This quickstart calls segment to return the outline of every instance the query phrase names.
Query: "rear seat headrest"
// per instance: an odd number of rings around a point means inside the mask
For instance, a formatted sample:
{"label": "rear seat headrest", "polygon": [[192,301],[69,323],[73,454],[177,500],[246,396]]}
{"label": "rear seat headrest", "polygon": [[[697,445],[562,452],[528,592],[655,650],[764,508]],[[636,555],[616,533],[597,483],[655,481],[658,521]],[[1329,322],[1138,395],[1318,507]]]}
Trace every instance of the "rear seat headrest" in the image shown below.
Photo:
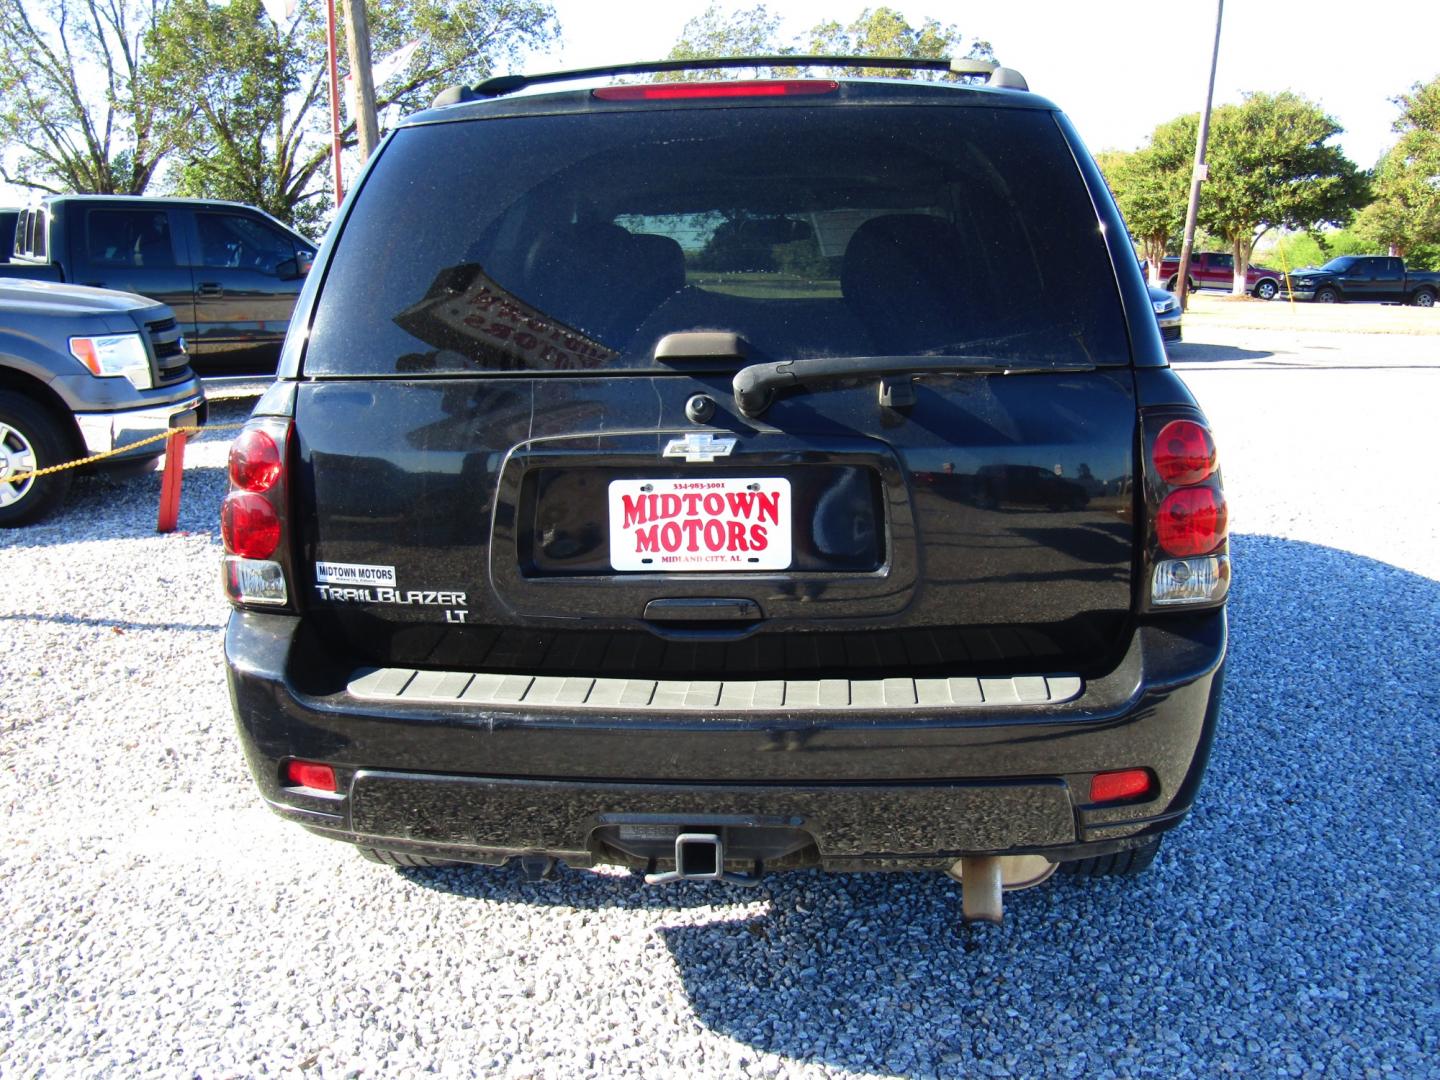
{"label": "rear seat headrest", "polygon": [[918,214],[897,214],[872,218],[857,228],[847,245],[842,265],[841,286],[846,300],[863,299],[866,290],[879,286],[889,289],[910,287],[945,288],[959,282],[954,263],[961,257],[959,232],[951,223],[934,215]]}
{"label": "rear seat headrest", "polygon": [[846,302],[869,328],[880,350],[902,353],[938,347],[954,341],[960,335],[967,299],[964,283],[964,251],[959,231],[946,219],[926,214],[897,214],[873,218],[861,225],[850,238],[842,263],[841,288]]}

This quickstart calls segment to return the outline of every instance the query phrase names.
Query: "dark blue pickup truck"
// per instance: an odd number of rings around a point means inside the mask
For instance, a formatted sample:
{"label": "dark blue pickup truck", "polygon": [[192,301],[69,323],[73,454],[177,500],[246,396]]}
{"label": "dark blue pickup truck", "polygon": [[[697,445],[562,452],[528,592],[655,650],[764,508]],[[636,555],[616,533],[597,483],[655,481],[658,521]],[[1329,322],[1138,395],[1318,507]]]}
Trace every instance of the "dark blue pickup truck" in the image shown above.
{"label": "dark blue pickup truck", "polygon": [[0,267],[0,276],[46,280],[110,289],[145,296],[171,307],[184,335],[195,369],[204,375],[273,373],[299,290],[317,245],[257,209],[239,204],[209,200],[69,195],[51,197],[18,213],[9,262]]}

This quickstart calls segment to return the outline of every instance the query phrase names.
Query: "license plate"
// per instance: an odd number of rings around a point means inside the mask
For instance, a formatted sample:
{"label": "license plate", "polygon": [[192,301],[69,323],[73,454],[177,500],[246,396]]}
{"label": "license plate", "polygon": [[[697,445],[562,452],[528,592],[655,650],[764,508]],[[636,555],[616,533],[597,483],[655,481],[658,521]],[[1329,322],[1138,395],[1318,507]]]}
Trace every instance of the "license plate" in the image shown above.
{"label": "license plate", "polygon": [[792,561],[790,481],[782,478],[727,478],[723,479],[615,480],[608,485],[611,566],[618,571],[757,571],[786,569]]}

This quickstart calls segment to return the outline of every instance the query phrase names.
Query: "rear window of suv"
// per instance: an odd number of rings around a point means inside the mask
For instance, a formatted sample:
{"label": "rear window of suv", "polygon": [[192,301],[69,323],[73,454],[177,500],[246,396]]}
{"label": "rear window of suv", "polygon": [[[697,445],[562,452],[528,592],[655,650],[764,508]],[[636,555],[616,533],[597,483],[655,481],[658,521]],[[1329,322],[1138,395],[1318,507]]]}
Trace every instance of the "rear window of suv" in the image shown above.
{"label": "rear window of suv", "polygon": [[484,371],[571,372],[655,367],[654,346],[668,333],[696,330],[735,332],[746,341],[750,360],[836,356],[977,355],[1057,367],[1129,362],[1128,343],[1115,279],[1094,208],[1065,139],[1045,111],[971,106],[793,107],[648,109],[448,122],[400,130],[385,149],[343,227],[316,311],[304,369],[311,375],[451,374]]}

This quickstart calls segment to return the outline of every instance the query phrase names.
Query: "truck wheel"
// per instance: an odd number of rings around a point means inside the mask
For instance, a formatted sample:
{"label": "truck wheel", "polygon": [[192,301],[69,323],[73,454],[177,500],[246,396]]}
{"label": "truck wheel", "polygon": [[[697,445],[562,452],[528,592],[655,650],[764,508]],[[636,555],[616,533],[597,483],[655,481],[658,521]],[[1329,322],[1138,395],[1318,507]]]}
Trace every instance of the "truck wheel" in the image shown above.
{"label": "truck wheel", "polygon": [[1323,287],[1315,292],[1314,302],[1325,304],[1333,304],[1340,302],[1340,296],[1337,290],[1331,287]]}
{"label": "truck wheel", "polygon": [[29,397],[11,392],[0,391],[0,527],[14,527],[37,521],[55,510],[64,499],[74,475],[69,471],[12,482],[9,477],[64,462],[67,458],[68,441],[50,411]]}
{"label": "truck wheel", "polygon": [[1165,286],[1166,291],[1175,293],[1178,282],[1178,275],[1173,275],[1168,280]]}
{"label": "truck wheel", "polygon": [[1273,280],[1267,279],[1263,279],[1254,286],[1253,295],[1257,298],[1263,300],[1270,300],[1274,298],[1278,291],[1278,286]]}
{"label": "truck wheel", "polygon": [[1081,877],[1135,876],[1147,869],[1154,860],[1160,847],[1162,836],[1156,836],[1140,847],[1132,848],[1105,855],[1063,862],[1058,865],[1059,872]]}
{"label": "truck wheel", "polygon": [[1426,308],[1431,308],[1435,305],[1436,296],[1434,291],[1427,288],[1422,288],[1413,295],[1411,302],[1414,306]]}
{"label": "truck wheel", "polygon": [[359,847],[358,852],[366,860],[388,866],[418,868],[442,868],[463,865],[453,861],[435,859],[388,850]]}

